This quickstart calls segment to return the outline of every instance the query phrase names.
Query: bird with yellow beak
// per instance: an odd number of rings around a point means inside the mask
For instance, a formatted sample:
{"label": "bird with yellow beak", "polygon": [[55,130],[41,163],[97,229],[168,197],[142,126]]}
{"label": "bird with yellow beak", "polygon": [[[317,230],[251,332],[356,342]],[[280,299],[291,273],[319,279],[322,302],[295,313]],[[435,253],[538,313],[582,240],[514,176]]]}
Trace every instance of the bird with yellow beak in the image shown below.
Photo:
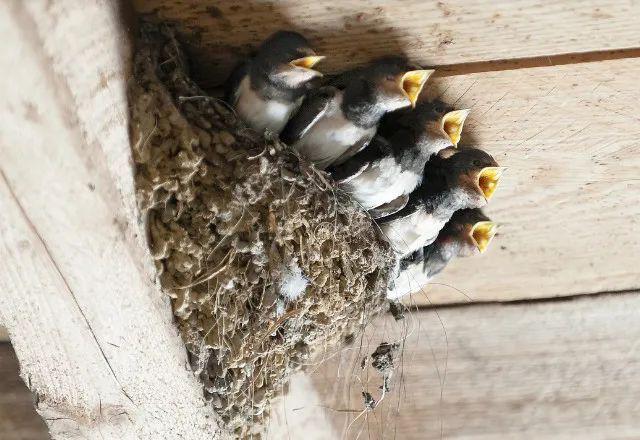
{"label": "bird with yellow beak", "polygon": [[470,110],[456,110],[439,101],[428,102],[424,101],[418,104],[415,109],[405,109],[389,114],[383,118],[376,136],[369,146],[343,164],[329,170],[341,188],[351,195],[364,209],[371,210],[371,215],[375,218],[391,214],[405,206],[410,193],[422,182],[424,167],[431,156],[450,146],[457,146],[460,139],[463,125]]}
{"label": "bird with yellow beak", "polygon": [[418,250],[400,262],[400,268],[397,276],[391,284],[387,293],[387,298],[394,300],[409,294],[417,292],[425,286],[455,258],[472,256],[484,253],[492,240],[497,230],[497,225],[478,209],[464,209],[456,212],[440,232],[436,240],[431,244]]}
{"label": "bird with yellow beak", "polygon": [[235,110],[238,115],[248,126],[261,133],[267,130],[278,135],[290,118],[299,108],[307,92],[318,85],[317,81],[322,77],[321,73],[313,68],[325,57],[316,55],[306,39],[298,33],[286,31],[278,31],[263,42],[252,58],[240,64],[234,71],[227,82],[226,100]]}
{"label": "bird with yellow beak", "polygon": [[310,93],[298,111],[292,118],[281,133],[281,139],[290,145],[320,169],[343,163],[367,146],[375,134],[380,120],[386,113],[406,107],[414,107],[421,91],[432,70],[409,70],[405,60],[398,58],[387,58],[373,63],[365,68],[359,70],[357,74],[349,76],[341,86],[330,84]]}
{"label": "bird with yellow beak", "polygon": [[494,194],[504,169],[500,167],[492,156],[481,150],[474,148],[461,148],[449,147],[442,150],[427,163],[421,185],[412,192],[406,206],[398,212],[378,220],[382,232],[400,258],[406,257],[417,250],[432,243],[437,237],[442,228],[456,211],[461,209],[480,208],[486,205]]}

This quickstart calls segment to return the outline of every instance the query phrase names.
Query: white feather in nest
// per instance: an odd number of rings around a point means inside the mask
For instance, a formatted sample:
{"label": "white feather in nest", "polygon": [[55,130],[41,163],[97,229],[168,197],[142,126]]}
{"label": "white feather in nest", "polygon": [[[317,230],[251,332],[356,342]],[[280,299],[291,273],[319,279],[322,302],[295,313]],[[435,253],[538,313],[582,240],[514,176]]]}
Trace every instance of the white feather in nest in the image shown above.
{"label": "white feather in nest", "polygon": [[294,259],[287,265],[283,266],[282,271],[282,276],[278,284],[278,290],[280,297],[277,301],[275,311],[275,316],[278,317],[284,315],[287,305],[288,304],[297,300],[303,296],[309,283],[308,279],[303,273],[296,260]]}

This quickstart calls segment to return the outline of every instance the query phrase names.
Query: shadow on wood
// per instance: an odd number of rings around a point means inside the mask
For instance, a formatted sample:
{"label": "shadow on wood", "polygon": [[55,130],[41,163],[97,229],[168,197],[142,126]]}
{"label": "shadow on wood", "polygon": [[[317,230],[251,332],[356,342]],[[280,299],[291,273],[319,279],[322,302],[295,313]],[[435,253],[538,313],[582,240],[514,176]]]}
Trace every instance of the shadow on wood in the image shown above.
{"label": "shadow on wood", "polygon": [[[180,10],[180,20],[172,20],[171,16],[163,13],[164,7],[150,10],[160,18],[165,18],[175,26],[189,56],[193,62],[191,66],[193,78],[201,87],[208,89],[220,85],[228,76],[234,65],[252,52],[258,44],[272,33],[279,30],[293,30],[307,36],[318,54],[328,56],[322,64],[322,71],[331,72],[364,63],[382,55],[403,55],[405,46],[395,28],[387,24],[382,16],[370,17],[370,13],[357,13],[345,16],[337,16],[335,21],[324,23],[322,28],[310,28],[295,17],[291,17],[285,7],[279,7],[278,3],[249,1],[237,3],[219,3],[207,5],[196,5]],[[358,41],[362,35],[375,35],[385,42],[383,46],[366,44],[353,46],[349,51],[334,51],[346,41]]]}
{"label": "shadow on wood", "polygon": [[17,359],[9,342],[2,342],[0,346],[0,438],[4,440],[49,440],[48,431],[42,419],[37,413],[33,404],[33,396],[19,376],[18,372],[19,368]]}

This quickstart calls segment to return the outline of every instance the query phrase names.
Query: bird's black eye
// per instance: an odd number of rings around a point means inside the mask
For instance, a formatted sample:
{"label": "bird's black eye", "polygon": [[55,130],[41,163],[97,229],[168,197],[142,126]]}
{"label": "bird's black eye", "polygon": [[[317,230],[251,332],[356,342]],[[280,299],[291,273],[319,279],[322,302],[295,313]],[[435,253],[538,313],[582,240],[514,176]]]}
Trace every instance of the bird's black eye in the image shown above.
{"label": "bird's black eye", "polygon": [[473,165],[477,167],[482,167],[483,165],[483,163],[479,160],[477,159],[473,161]]}

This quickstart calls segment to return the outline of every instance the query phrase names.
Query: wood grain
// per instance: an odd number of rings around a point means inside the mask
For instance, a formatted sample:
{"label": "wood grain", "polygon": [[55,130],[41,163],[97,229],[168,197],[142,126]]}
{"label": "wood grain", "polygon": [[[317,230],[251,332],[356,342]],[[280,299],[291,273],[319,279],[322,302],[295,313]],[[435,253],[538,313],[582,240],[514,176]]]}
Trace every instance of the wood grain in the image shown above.
{"label": "wood grain", "polygon": [[[640,270],[627,263],[632,255],[640,255],[639,205],[635,201],[640,184],[637,174],[639,148],[633,139],[640,131],[640,120],[630,106],[640,95],[634,82],[640,72],[640,61],[636,58],[439,77],[430,83],[429,93],[473,110],[462,141],[475,144],[494,154],[509,170],[488,212],[502,225],[500,234],[484,258],[455,261],[438,282],[447,286],[432,286],[407,301],[418,304],[505,300],[548,297],[640,288]],[[335,67],[341,67],[390,50],[394,44],[409,50],[414,57],[435,56],[428,64],[467,63],[477,60],[543,55],[634,46],[637,42],[637,29],[630,24],[640,9],[635,3],[519,2],[464,2],[403,2],[401,7],[392,2],[287,2],[271,3],[201,2],[187,1],[180,4],[151,0],[137,0],[136,5],[140,11],[153,11],[162,18],[176,21],[200,61],[219,56],[220,67],[204,69],[213,78],[227,62],[272,31],[285,26],[289,19],[331,53]],[[433,31],[429,23],[438,23],[438,29],[454,29],[456,43],[435,51],[439,33]],[[382,38],[367,31],[378,29],[385,20],[390,27]],[[394,38],[399,27],[403,29],[402,38]]]}
{"label": "wood grain", "polygon": [[464,127],[463,143],[478,146],[490,152],[508,170],[486,211],[500,226],[499,234],[483,257],[455,260],[435,282],[447,284],[430,286],[411,300],[419,304],[469,301],[458,289],[475,301],[507,300],[548,297],[634,289],[640,288],[640,266],[630,263],[640,255],[640,182],[638,171],[640,164],[640,119],[633,103],[640,99],[640,91],[635,80],[640,74],[640,58],[571,65],[482,73],[436,79],[427,91],[459,107],[473,109]]}
{"label": "wood grain", "polygon": [[[131,438],[138,434],[169,438],[182,429],[191,429],[195,438],[209,438],[216,429],[191,375],[184,367],[184,350],[170,322],[169,308],[150,281],[151,272],[145,267],[132,188],[125,91],[127,49],[116,12],[109,2],[95,2],[80,9],[69,1],[4,3],[0,7],[0,33],[8,42],[0,59],[2,110],[0,121],[0,256],[5,268],[0,272],[1,322],[8,327],[22,364],[23,377],[38,396],[40,413],[46,417],[55,438]],[[493,153],[509,170],[487,213],[501,224],[500,234],[484,258],[456,261],[438,281],[459,288],[475,301],[535,298],[640,288],[640,270],[633,263],[640,253],[638,154],[639,118],[636,111],[640,59],[621,60],[482,73],[436,79],[428,92],[473,110],[463,139]],[[637,410],[637,294],[583,299],[565,303],[455,308],[439,311],[448,334],[448,382],[440,404],[438,371],[447,355],[440,321],[429,311],[407,317],[413,332],[405,350],[403,404],[398,419],[383,423],[382,415],[369,417],[370,428],[398,438],[439,438],[442,419],[446,438],[638,438],[640,429],[632,416]],[[161,2],[137,0],[137,7],[181,22],[195,54],[207,63],[198,73],[212,84],[220,79],[238,54],[291,19],[334,59],[325,65],[331,70],[405,47],[417,61],[438,65],[631,47],[637,47],[638,5],[632,2],[569,3],[521,2],[398,3],[388,2],[238,3]],[[453,288],[433,285],[426,292],[434,303],[466,301]],[[355,398],[347,401],[318,400],[313,410],[362,408],[357,385]],[[337,385],[326,393],[344,393],[345,385],[328,368],[318,383]],[[343,429],[354,413],[325,410]],[[389,322],[376,337],[394,338],[403,331]],[[426,304],[425,295],[415,295],[415,302]]]}
{"label": "wood grain", "polygon": [[[329,359],[311,375],[320,396],[310,397],[310,401],[320,400],[321,404],[309,403],[290,410],[289,415],[304,419],[300,413],[319,414],[332,419],[344,438],[382,439],[471,439],[475,440],[532,439],[634,439],[640,437],[637,396],[640,391],[640,363],[638,355],[640,293],[581,298],[574,300],[530,304],[459,307],[439,310],[440,319],[431,311],[416,312],[397,324],[390,319],[371,325],[363,342],[362,357],[372,352],[379,342],[401,340],[405,334],[403,362],[395,374],[393,388],[376,410],[346,428],[363,409],[362,384],[377,399],[380,395],[380,376],[369,367],[364,371],[360,369],[360,357],[356,356],[355,367],[352,360],[359,347],[359,340],[352,346],[352,350]],[[290,438],[304,438],[304,427],[289,419]],[[441,399],[441,379],[447,371]]]}
{"label": "wood grain", "polygon": [[[635,417],[638,376],[637,343],[640,331],[635,314],[640,302],[638,293],[584,298],[571,301],[532,304],[479,306],[439,310],[448,336],[447,378],[441,406],[436,364],[442,373],[447,347],[441,324],[433,312],[418,312],[407,318],[411,321],[407,329],[388,320],[376,336],[365,339],[367,347],[374,347],[380,339],[393,340],[411,329],[412,335],[406,340],[402,389],[396,384],[388,402],[396,405],[400,388],[403,397],[397,417],[386,406],[379,406],[359,438],[440,439],[440,420],[443,424],[443,439],[569,439],[638,438],[640,425]],[[360,388],[351,375],[349,350],[341,357],[332,358],[310,375],[298,375],[291,381],[289,394],[275,405],[268,439],[340,439],[345,431],[345,423],[352,420],[361,406]],[[11,424],[0,415],[0,438],[11,440],[13,431],[2,432],[12,425],[24,436],[15,439],[42,440],[48,438],[39,420],[32,416],[31,397],[17,377],[17,366],[11,356],[6,356],[6,344],[0,347],[0,405],[11,418]],[[355,423],[345,438],[354,438],[361,426]],[[352,386],[353,400],[347,399],[348,383]],[[354,413],[336,413],[334,409],[353,409]],[[370,381],[375,395],[376,377],[371,376]],[[3,407],[8,398],[9,406]]]}
{"label": "wood grain", "polygon": [[22,377],[36,396],[38,413],[44,417],[54,439],[221,438],[214,411],[203,400],[201,387],[189,369],[183,344],[172,322],[169,302],[160,295],[142,261],[150,261],[134,234],[141,236],[133,202],[132,168],[127,132],[124,56],[121,25],[114,2],[93,2],[80,8],[71,0],[47,2],[3,2],[0,6],[0,34],[6,43],[0,58],[2,110],[0,125],[0,259],[4,263],[0,276],[0,321],[7,327],[20,362]]}
{"label": "wood grain", "polygon": [[298,30],[311,39],[319,52],[329,56],[322,64],[323,69],[330,71],[366,61],[374,57],[405,52],[418,63],[435,66],[475,62],[638,47],[637,23],[640,19],[640,5],[631,0],[619,1],[608,0],[551,2],[544,0],[504,0],[489,2],[477,0],[426,1],[422,0],[294,1],[235,1],[195,0],[177,1],[155,0],[133,0],[138,11],[156,13],[161,19],[177,22],[199,62],[196,71],[201,82],[207,85],[219,83],[239,57],[275,30],[284,29]]}
{"label": "wood grain", "polygon": [[18,363],[10,343],[0,343],[0,437],[4,440],[46,440],[50,438],[44,422],[36,412],[34,407],[33,396],[20,378],[18,372]]}

